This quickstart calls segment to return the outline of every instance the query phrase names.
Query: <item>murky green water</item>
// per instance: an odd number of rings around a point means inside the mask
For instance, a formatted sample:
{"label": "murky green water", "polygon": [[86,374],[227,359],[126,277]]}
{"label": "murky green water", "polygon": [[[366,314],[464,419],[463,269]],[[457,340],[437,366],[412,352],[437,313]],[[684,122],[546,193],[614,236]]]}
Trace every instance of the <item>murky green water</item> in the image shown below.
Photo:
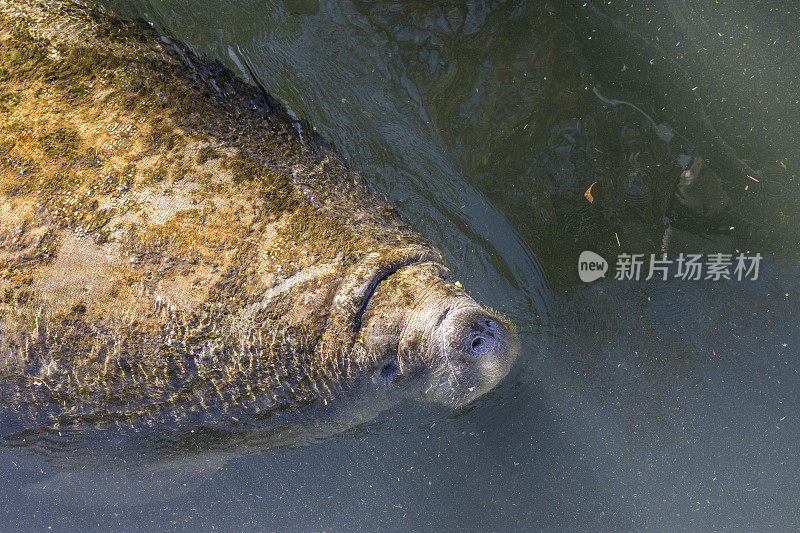
{"label": "murky green water", "polygon": [[[544,529],[796,529],[800,524],[800,397],[800,299],[798,179],[800,132],[800,10],[790,1],[718,4],[673,0],[646,2],[493,2],[489,3],[256,1],[116,0],[107,4],[150,21],[160,30],[223,62],[246,79],[263,85],[299,117],[305,117],[397,204],[409,221],[447,255],[456,276],[475,297],[512,317],[523,334],[523,354],[508,379],[497,389],[458,414],[400,409],[348,432],[308,446],[262,451],[257,439],[228,449],[170,449],[169,460],[130,457],[131,467],[85,460],[89,452],[77,445],[68,464],[53,461],[45,447],[2,450],[7,489],[0,503],[4,528],[108,529],[186,528],[191,529]],[[617,254],[662,252],[763,254],[758,281],[614,280]],[[595,250],[612,264],[606,278],[586,285],[578,279],[578,256],[582,250]],[[679,179],[686,169],[699,173],[693,182]]]}

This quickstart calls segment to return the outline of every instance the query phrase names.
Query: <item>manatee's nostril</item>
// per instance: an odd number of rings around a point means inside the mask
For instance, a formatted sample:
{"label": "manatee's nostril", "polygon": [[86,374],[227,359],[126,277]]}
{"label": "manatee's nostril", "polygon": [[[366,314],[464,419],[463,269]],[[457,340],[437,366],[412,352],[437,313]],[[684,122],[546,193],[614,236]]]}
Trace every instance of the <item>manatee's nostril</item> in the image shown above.
{"label": "manatee's nostril", "polygon": [[482,357],[490,353],[494,350],[498,343],[496,338],[484,328],[482,322],[479,322],[470,328],[470,332],[465,340],[465,351],[470,355],[474,357]]}
{"label": "manatee's nostril", "polygon": [[503,351],[507,346],[507,337],[503,326],[495,319],[484,312],[471,308],[452,314],[447,323],[451,344],[458,356],[470,360],[486,360],[503,356]]}
{"label": "manatee's nostril", "polygon": [[464,325],[466,326],[462,331],[462,349],[466,355],[483,358],[491,355],[499,348],[503,345],[504,339],[503,328],[492,318],[481,313],[476,316],[472,315]]}

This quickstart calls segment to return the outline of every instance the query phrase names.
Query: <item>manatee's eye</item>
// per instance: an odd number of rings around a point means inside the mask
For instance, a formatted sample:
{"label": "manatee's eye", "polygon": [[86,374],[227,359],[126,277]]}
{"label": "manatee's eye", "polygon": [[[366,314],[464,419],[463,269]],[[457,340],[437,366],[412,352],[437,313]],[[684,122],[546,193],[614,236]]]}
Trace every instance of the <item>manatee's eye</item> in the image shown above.
{"label": "manatee's eye", "polygon": [[393,360],[386,363],[382,368],[380,373],[382,377],[391,377],[399,372],[399,368],[396,362]]}
{"label": "manatee's eye", "polygon": [[407,377],[406,376],[395,355],[385,361],[382,367],[377,368],[372,378],[375,383],[385,386],[392,384],[396,384]]}

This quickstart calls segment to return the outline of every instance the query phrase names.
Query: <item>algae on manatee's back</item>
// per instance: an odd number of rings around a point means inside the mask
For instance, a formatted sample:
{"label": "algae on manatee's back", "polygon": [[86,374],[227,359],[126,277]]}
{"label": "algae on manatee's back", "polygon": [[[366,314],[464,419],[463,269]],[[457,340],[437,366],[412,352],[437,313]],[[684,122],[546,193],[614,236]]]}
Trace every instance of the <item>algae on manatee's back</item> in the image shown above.
{"label": "algae on manatee's back", "polygon": [[144,420],[149,426],[165,422],[235,424],[255,413],[269,413],[339,398],[353,392],[375,395],[376,410],[406,395],[458,407],[494,386],[506,373],[517,352],[513,327],[496,314],[484,310],[449,280],[440,255],[403,222],[397,212],[308,128],[294,120],[261,89],[247,85],[221,66],[200,58],[142,25],[75,2],[0,0],[0,407],[0,411],[29,423],[85,425]]}

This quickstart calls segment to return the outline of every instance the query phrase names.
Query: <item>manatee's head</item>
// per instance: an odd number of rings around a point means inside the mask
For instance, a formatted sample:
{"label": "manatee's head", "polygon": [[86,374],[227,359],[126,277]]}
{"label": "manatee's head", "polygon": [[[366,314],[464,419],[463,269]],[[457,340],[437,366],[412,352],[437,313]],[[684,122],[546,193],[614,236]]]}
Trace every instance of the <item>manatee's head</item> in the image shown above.
{"label": "manatee's head", "polygon": [[385,388],[387,393],[413,399],[438,403],[452,408],[464,405],[493,388],[508,372],[519,351],[518,340],[512,324],[497,313],[483,308],[457,285],[448,281],[446,269],[436,262],[420,262],[405,266],[385,277],[376,287],[363,311],[357,346],[369,363],[370,378],[376,387]]}

